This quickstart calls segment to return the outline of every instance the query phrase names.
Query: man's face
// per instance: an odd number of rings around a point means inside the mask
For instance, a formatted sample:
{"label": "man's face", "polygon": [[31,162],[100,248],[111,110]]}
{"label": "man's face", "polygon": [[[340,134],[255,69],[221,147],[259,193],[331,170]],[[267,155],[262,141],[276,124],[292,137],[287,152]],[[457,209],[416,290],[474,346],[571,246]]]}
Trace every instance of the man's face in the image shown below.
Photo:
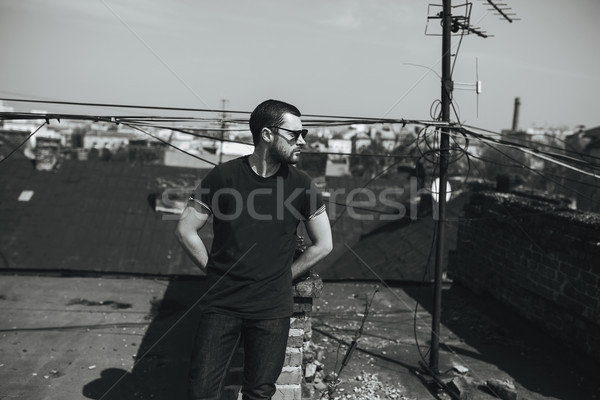
{"label": "man's face", "polygon": [[274,136],[272,144],[270,148],[269,153],[273,159],[279,162],[289,164],[295,164],[298,162],[301,150],[306,143],[302,135],[295,134],[284,130],[285,129],[292,131],[298,131],[302,129],[302,124],[300,118],[291,114],[284,114],[284,122],[278,126],[284,129],[278,129],[274,127],[271,129]]}

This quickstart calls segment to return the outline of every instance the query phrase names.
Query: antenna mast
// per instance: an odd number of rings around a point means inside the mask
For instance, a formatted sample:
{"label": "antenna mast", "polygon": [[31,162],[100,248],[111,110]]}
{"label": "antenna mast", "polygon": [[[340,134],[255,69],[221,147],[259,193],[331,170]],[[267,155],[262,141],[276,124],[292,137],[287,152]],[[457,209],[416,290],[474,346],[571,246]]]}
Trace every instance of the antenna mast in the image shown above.
{"label": "antenna mast", "polygon": [[[430,359],[430,368],[435,374],[439,374],[439,344],[441,313],[441,302],[443,273],[442,269],[445,237],[446,203],[446,192],[449,150],[449,132],[447,126],[441,131],[440,162],[438,205],[438,231],[435,262],[434,301],[432,327]],[[451,29],[452,25],[451,0],[443,0],[442,23],[442,46],[441,109],[443,122],[450,122],[450,105],[453,86],[451,75]]]}
{"label": "antenna mast", "polygon": [[[440,155],[438,195],[438,212],[434,282],[433,310],[432,321],[430,358],[428,367],[430,374],[439,375],[439,346],[442,296],[443,266],[444,250],[446,231],[446,202],[448,175],[448,167],[450,152],[449,136],[450,132],[450,111],[454,86],[452,79],[451,60],[452,56],[451,45],[451,36],[462,30],[462,34],[473,34],[485,38],[490,37],[487,33],[471,25],[470,17],[472,4],[468,2],[453,8],[464,7],[464,15],[452,15],[453,7],[450,0],[443,0],[442,10],[433,16],[428,16],[428,20],[440,19],[442,30],[442,63],[441,86],[441,121],[448,123],[441,129],[440,146]],[[507,20],[511,22],[517,19],[509,19],[506,4],[495,3],[491,0],[486,1]],[[479,95],[480,89],[480,83],[477,76],[476,91]]]}

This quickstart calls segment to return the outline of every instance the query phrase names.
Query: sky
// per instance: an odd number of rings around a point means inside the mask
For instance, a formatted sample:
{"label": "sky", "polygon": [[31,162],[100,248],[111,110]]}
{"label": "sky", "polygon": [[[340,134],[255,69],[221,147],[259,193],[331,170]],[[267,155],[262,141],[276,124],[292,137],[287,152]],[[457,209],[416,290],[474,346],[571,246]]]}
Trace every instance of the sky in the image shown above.
{"label": "sky", "polygon": [[[220,109],[225,98],[229,109],[250,111],[264,99],[275,98],[293,103],[305,114],[352,116],[381,118],[431,119],[432,104],[441,96],[440,84],[442,39],[425,33],[440,33],[439,21],[426,21],[440,9],[420,0],[340,1],[257,1],[39,0],[0,0],[0,97],[62,101]],[[460,122],[497,132],[512,126],[514,98],[521,98],[519,128],[600,126],[597,97],[600,92],[600,23],[600,0],[504,0],[520,20],[510,23],[488,10],[487,1],[477,0],[472,4],[471,23],[493,36],[484,39],[475,35],[452,36],[453,55],[457,53],[453,78],[456,83],[472,84],[481,79],[482,93],[477,95],[472,87],[454,92],[454,101]],[[9,103],[23,111],[38,107],[53,112],[99,113],[103,110]],[[453,14],[464,14],[464,7],[456,7]]]}

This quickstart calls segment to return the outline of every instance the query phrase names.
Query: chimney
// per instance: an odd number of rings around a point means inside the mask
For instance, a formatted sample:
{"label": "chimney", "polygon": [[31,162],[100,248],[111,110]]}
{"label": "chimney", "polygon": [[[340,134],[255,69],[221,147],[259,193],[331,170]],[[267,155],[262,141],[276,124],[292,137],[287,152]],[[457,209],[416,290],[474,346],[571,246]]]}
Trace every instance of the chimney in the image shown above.
{"label": "chimney", "polygon": [[516,99],[515,97],[514,109],[512,127],[512,131],[515,132],[518,130],[519,115],[520,107],[520,99],[518,96]]}

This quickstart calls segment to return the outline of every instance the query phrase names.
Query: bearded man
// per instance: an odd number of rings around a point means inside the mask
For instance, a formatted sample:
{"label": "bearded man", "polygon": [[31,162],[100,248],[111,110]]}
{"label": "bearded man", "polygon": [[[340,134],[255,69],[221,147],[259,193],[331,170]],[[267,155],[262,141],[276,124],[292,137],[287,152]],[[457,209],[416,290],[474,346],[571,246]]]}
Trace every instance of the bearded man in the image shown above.
{"label": "bearded man", "polygon": [[[267,100],[257,106],[251,115],[249,123],[255,148],[253,153],[216,166],[201,182],[192,195],[177,226],[176,235],[184,249],[198,267],[207,274],[208,288],[199,304],[202,314],[196,335],[190,370],[190,399],[218,399],[223,389],[224,378],[233,354],[240,341],[244,348],[244,375],[241,393],[244,400],[270,399],[275,392],[275,383],[283,367],[293,305],[292,281],[306,272],[332,250],[331,227],[321,196],[308,175],[294,166],[298,162],[308,131],[302,127],[301,114],[295,106],[278,100]],[[304,222],[311,244],[294,260],[299,221]],[[209,254],[198,233],[212,215],[214,238]]]}

